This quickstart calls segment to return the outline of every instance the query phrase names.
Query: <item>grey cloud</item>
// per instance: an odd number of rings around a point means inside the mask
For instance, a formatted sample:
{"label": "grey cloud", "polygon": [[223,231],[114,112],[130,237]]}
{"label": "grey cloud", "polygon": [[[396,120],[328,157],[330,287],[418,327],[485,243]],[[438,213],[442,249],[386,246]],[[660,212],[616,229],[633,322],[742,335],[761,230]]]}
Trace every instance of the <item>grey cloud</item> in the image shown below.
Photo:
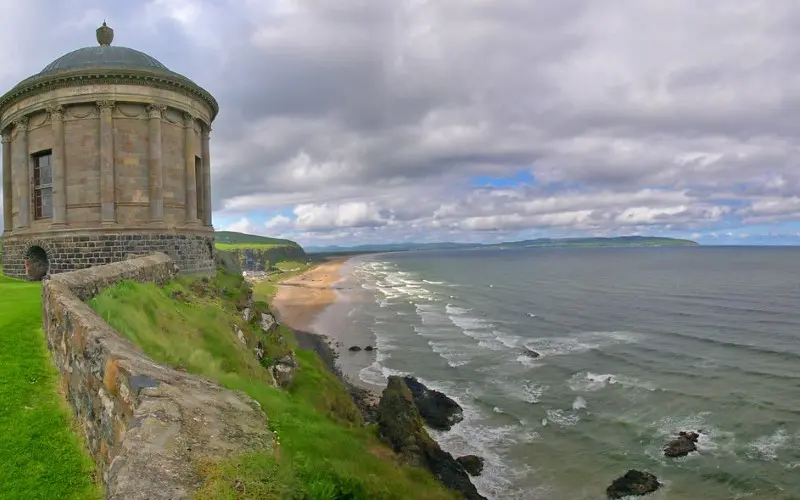
{"label": "grey cloud", "polygon": [[[732,223],[791,217],[794,212],[764,213],[769,203],[782,203],[800,193],[800,152],[795,124],[800,105],[796,33],[800,25],[800,6],[791,1],[664,0],[648,2],[569,0],[511,0],[506,2],[326,0],[263,2],[156,0],[145,3],[115,3],[101,11],[85,0],[35,0],[22,7],[0,6],[9,28],[0,35],[5,46],[26,46],[25,55],[10,54],[0,71],[0,81],[6,89],[70,48],[93,44],[94,28],[104,15],[117,32],[119,43],[143,50],[214,92],[222,107],[212,135],[214,202],[220,216],[247,217],[252,211],[269,212],[315,206],[318,223],[292,229],[297,235],[339,234],[351,226],[353,237],[424,237],[427,230],[469,239],[472,230],[494,229],[498,235],[547,229],[552,234],[688,228],[708,229]],[[511,176],[527,169],[538,183],[507,197],[471,186],[471,176]],[[336,218],[347,203],[371,207],[370,216]],[[28,28],[44,15],[61,21],[59,27],[45,33]],[[727,200],[743,204],[730,212]]]}

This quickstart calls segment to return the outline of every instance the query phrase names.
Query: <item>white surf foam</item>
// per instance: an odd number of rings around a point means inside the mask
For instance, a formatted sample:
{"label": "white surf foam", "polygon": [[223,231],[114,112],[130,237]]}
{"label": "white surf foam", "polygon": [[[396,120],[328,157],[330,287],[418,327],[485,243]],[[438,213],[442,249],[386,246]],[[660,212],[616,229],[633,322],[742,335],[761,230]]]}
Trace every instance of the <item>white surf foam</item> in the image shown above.
{"label": "white surf foam", "polygon": [[545,365],[537,359],[525,354],[520,354],[514,359],[519,363],[529,368],[533,368]]}
{"label": "white surf foam", "polygon": [[[534,442],[540,438],[538,433],[519,424],[500,426],[486,424],[480,413],[469,402],[454,397],[464,409],[464,420],[454,426],[450,431],[444,432],[432,430],[431,435],[444,450],[456,456],[475,454],[483,457],[485,461],[483,473],[473,481],[480,493],[489,498],[519,499],[528,498],[525,491],[512,486],[531,473],[531,469],[525,466],[509,467],[504,455],[508,448],[522,442]],[[452,393],[447,394],[453,398]]]}
{"label": "white surf foam", "polygon": [[522,399],[527,402],[533,404],[539,403],[543,394],[548,388],[548,386],[535,383],[530,381],[526,381],[522,386],[523,390]]}
{"label": "white surf foam", "polygon": [[387,384],[389,376],[408,376],[412,373],[392,369],[385,366],[379,361],[377,360],[370,365],[361,369],[359,372],[359,379],[366,383],[378,386],[384,386]]}
{"label": "white surf foam", "polygon": [[767,436],[763,436],[749,443],[746,448],[746,453],[749,458],[756,460],[769,461],[775,461],[778,457],[778,452],[783,448],[787,446],[791,440],[789,434],[783,429],[778,429],[772,434]]}
{"label": "white surf foam", "polygon": [[576,412],[572,411],[557,409],[550,409],[546,411],[547,420],[563,427],[570,427],[576,425],[580,420],[580,416]]}
{"label": "white surf foam", "polygon": [[525,347],[539,353],[541,357],[565,355],[584,352],[595,349],[599,349],[622,343],[635,343],[640,341],[640,335],[630,332],[610,331],[608,332],[583,332],[564,337],[544,337],[526,340]]}
{"label": "white surf foam", "polygon": [[600,390],[612,385],[618,385],[629,388],[639,388],[653,391],[657,388],[651,383],[643,381],[630,377],[611,374],[597,374],[589,372],[580,372],[573,375],[568,381],[569,388],[576,392],[592,392]]}
{"label": "white surf foam", "polygon": [[434,352],[447,361],[448,365],[454,368],[468,364],[474,357],[475,353],[463,348],[463,344],[453,343],[455,342],[429,340],[428,344]]}
{"label": "white surf foam", "polygon": [[584,409],[587,407],[587,402],[583,397],[579,396],[573,401],[572,406],[573,410],[577,410]]}

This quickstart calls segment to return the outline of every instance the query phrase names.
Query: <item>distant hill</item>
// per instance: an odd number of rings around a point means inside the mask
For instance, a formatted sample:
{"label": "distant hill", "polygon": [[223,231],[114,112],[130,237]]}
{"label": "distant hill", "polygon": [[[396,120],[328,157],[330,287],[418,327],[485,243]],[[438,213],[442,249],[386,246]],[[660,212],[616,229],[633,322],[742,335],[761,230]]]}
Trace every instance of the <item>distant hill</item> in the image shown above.
{"label": "distant hill", "polygon": [[559,239],[545,238],[489,244],[444,242],[440,243],[407,243],[364,245],[350,247],[332,246],[313,246],[306,249],[307,253],[341,253],[364,252],[387,252],[421,250],[467,249],[488,248],[529,248],[552,247],[646,247],[669,246],[697,246],[698,243],[690,240],[659,237],[631,236],[624,237],[590,238],[567,238]]}

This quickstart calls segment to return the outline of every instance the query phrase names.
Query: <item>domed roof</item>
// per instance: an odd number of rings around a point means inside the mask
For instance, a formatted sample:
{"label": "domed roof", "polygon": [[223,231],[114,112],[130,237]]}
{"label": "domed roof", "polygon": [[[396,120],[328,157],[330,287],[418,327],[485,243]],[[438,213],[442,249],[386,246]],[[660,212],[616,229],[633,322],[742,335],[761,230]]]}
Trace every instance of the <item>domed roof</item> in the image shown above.
{"label": "domed roof", "polygon": [[68,53],[58,58],[46,66],[38,75],[41,76],[64,71],[89,68],[104,68],[137,69],[155,71],[176,75],[163,64],[151,56],[140,51],[125,47],[104,45],[81,48]]}
{"label": "domed roof", "polygon": [[37,91],[50,83],[78,79],[84,81],[108,77],[119,78],[128,78],[132,81],[147,85],[155,79],[165,85],[172,85],[189,92],[207,102],[212,107],[212,120],[219,110],[217,102],[207,91],[185,76],[170,70],[163,64],[148,54],[134,49],[118,46],[112,46],[114,31],[104,23],[96,31],[98,45],[80,48],[58,58],[46,66],[38,73],[22,81],[0,98],[0,112],[13,101],[28,93]]}
{"label": "domed roof", "polygon": [[114,36],[114,30],[108,26],[105,21],[96,31],[96,38],[99,45],[81,48],[63,55],[49,64],[39,73],[34,77],[39,77],[68,71],[84,69],[122,69],[145,70],[151,72],[161,73],[187,80],[187,78],[171,71],[163,64],[148,54],[130,48],[118,46],[111,46]]}

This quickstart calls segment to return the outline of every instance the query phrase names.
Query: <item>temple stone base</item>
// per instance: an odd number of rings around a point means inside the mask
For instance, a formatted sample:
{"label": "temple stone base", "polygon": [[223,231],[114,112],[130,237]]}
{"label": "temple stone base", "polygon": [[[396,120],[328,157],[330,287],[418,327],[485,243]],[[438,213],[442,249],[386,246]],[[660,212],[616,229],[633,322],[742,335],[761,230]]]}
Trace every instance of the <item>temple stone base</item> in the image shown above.
{"label": "temple stone base", "polygon": [[2,241],[2,256],[3,274],[10,277],[36,280],[47,274],[55,274],[122,261],[158,252],[167,253],[179,267],[181,272],[213,274],[215,267],[214,235],[212,230],[181,230],[153,231],[128,229],[110,233],[107,229],[103,231],[79,231],[49,232],[36,235],[6,235]]}

